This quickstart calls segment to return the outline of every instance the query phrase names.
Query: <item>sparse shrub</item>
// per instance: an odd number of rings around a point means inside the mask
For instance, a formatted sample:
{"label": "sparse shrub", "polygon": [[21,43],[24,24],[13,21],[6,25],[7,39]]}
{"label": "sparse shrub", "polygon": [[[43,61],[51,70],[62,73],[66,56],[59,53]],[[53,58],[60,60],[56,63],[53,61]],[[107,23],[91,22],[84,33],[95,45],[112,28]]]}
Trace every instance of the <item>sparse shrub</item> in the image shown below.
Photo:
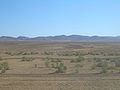
{"label": "sparse shrub", "polygon": [[62,60],[58,58],[57,59],[55,58],[51,58],[47,57],[46,59],[45,57],[45,66],[48,68],[57,68],[58,64],[58,63],[62,62]]}
{"label": "sparse shrub", "polygon": [[23,52],[22,51],[21,55],[29,55],[31,53]]}
{"label": "sparse shrub", "polygon": [[45,62],[45,65],[48,69],[50,67],[50,63],[47,59]]}
{"label": "sparse shrub", "polygon": [[14,55],[34,55],[39,53],[37,52],[30,52],[20,51],[18,52],[5,52],[5,54],[13,56]]}
{"label": "sparse shrub", "polygon": [[52,59],[51,62],[61,62],[61,60],[59,59]]}
{"label": "sparse shrub", "polygon": [[61,62],[57,65],[56,69],[58,69],[54,72],[57,73],[64,73],[67,68],[64,64],[65,63],[61,63]]}
{"label": "sparse shrub", "polygon": [[97,67],[101,69],[100,73],[107,73],[107,72],[109,68],[108,62],[104,60],[105,61],[102,60],[101,62],[101,60],[95,64],[92,64],[94,65],[90,68],[93,70],[97,68]]}
{"label": "sparse shrub", "polygon": [[53,55],[55,53],[46,51],[43,53],[41,54],[48,55]]}
{"label": "sparse shrub", "polygon": [[102,67],[104,63],[102,62],[98,62],[96,65],[96,67]]}
{"label": "sparse shrub", "polygon": [[70,61],[72,63],[76,61],[77,60],[73,59]]}
{"label": "sparse shrub", "polygon": [[56,69],[55,73],[64,73],[65,72],[67,68],[64,64],[61,59],[55,59],[47,58],[46,63],[45,61],[45,66],[49,68],[53,68]]}
{"label": "sparse shrub", "polygon": [[107,67],[106,66],[102,66],[101,68],[101,72],[99,73],[107,73]]}
{"label": "sparse shrub", "polygon": [[85,60],[83,56],[79,56],[77,59],[71,60],[71,63],[75,63],[84,61]]}
{"label": "sparse shrub", "polygon": [[77,64],[75,66],[75,73],[77,73],[78,75],[80,67],[83,67],[83,65]]}
{"label": "sparse shrub", "polygon": [[110,61],[110,58],[106,58],[107,61]]}
{"label": "sparse shrub", "polygon": [[0,63],[0,66],[1,74],[6,72],[6,70],[9,70],[9,67],[7,62],[2,62],[4,63]]}
{"label": "sparse shrub", "polygon": [[32,57],[22,57],[22,60],[20,61],[33,61],[35,59]]}
{"label": "sparse shrub", "polygon": [[120,60],[115,60],[115,65],[116,67],[120,67]]}
{"label": "sparse shrub", "polygon": [[94,58],[93,60],[96,62],[101,62],[101,59],[99,58]]}
{"label": "sparse shrub", "polygon": [[5,52],[5,54],[9,55],[13,55],[12,54],[11,52]]}
{"label": "sparse shrub", "polygon": [[40,54],[38,52],[31,52],[31,56],[32,55]]}
{"label": "sparse shrub", "polygon": [[100,67],[101,67],[101,72],[99,73],[107,73],[108,67],[108,63],[106,61],[102,61],[100,62],[95,66]]}
{"label": "sparse shrub", "polygon": [[51,68],[52,68],[56,69],[55,73],[64,73],[67,69],[67,68],[64,64],[63,62],[51,62]]}
{"label": "sparse shrub", "polygon": [[51,66],[52,68],[56,68],[54,64],[52,62]]}
{"label": "sparse shrub", "polygon": [[79,56],[77,59],[77,63],[78,62],[84,61],[84,57],[83,56]]}
{"label": "sparse shrub", "polygon": [[84,55],[84,54],[77,51],[71,51],[73,52],[69,51],[65,51],[57,53],[58,56],[75,56]]}

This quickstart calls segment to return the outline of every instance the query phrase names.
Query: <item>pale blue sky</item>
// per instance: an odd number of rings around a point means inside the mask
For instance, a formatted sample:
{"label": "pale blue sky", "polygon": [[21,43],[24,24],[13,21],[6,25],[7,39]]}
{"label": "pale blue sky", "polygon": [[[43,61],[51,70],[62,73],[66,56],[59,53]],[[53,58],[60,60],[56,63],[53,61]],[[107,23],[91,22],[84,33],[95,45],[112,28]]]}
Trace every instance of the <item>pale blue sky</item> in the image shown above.
{"label": "pale blue sky", "polygon": [[116,36],[120,35],[120,0],[0,0],[0,36],[4,35],[5,36],[28,36],[32,37],[39,36],[60,35],[69,35],[73,34],[82,35],[87,35],[92,36],[90,35],[109,36]]}

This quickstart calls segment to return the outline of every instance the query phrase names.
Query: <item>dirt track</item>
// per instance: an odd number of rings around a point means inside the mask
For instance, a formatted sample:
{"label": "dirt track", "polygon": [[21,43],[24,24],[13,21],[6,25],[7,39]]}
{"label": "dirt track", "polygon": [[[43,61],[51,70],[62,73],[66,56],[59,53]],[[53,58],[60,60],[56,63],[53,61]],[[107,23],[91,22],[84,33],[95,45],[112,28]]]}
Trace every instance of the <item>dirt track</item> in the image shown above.
{"label": "dirt track", "polygon": [[0,77],[86,77],[95,78],[108,77],[117,77],[118,76],[119,78],[120,74],[118,73],[116,74],[1,74]]}

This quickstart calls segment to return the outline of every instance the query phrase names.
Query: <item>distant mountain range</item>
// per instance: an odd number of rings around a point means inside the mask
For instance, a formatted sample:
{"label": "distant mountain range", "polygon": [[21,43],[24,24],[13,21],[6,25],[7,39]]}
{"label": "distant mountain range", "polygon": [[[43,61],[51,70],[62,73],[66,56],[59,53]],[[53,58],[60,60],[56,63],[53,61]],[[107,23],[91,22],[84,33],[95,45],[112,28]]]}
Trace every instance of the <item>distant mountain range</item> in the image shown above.
{"label": "distant mountain range", "polygon": [[114,36],[89,36],[75,35],[70,35],[68,36],[64,35],[61,35],[57,36],[51,36],[41,37],[43,36],[31,38],[22,36],[16,37],[2,36],[0,37],[0,41],[84,41],[82,42],[87,41],[94,41],[109,42],[120,42],[120,36],[112,37]]}

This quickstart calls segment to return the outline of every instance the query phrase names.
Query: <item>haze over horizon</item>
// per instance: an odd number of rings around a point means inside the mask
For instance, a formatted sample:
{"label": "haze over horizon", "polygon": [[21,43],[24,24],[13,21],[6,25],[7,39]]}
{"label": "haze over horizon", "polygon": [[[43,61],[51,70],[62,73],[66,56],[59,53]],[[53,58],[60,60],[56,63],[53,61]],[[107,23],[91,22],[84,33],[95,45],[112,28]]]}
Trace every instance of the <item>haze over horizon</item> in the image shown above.
{"label": "haze over horizon", "polygon": [[47,36],[66,35],[78,35],[93,36],[97,35],[98,36],[120,36],[120,1],[118,0],[18,0],[1,0],[0,3],[0,36],[11,36],[15,37],[20,36],[34,37],[41,36]]}

